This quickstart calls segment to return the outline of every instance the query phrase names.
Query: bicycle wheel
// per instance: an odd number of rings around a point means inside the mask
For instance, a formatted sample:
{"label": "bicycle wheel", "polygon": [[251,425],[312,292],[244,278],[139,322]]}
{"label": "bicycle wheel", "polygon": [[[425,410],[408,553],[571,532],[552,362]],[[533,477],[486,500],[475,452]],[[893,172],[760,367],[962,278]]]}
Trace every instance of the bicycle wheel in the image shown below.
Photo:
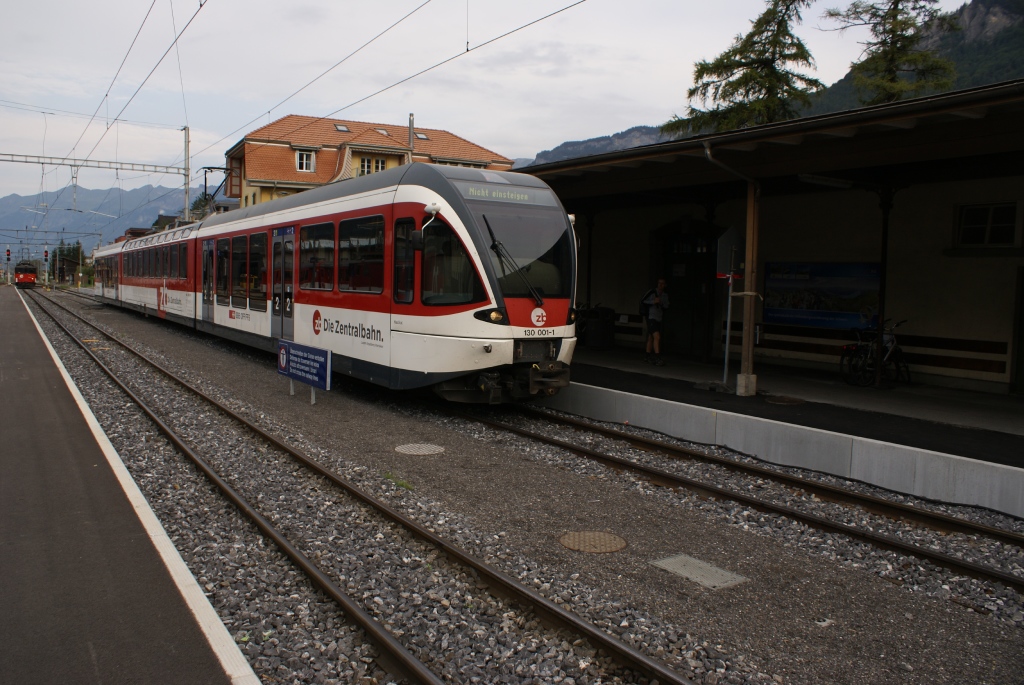
{"label": "bicycle wheel", "polygon": [[854,361],[857,351],[855,347],[844,347],[841,353],[839,363],[841,376],[846,383],[853,385],[857,385],[857,375],[854,366]]}
{"label": "bicycle wheel", "polygon": [[875,371],[876,367],[874,351],[870,346],[865,346],[860,349],[852,362],[854,382],[853,384],[864,387],[872,385],[875,380]]}
{"label": "bicycle wheel", "polygon": [[909,385],[911,381],[909,366],[906,361],[901,348],[897,347],[893,352],[892,356],[895,368],[895,378],[897,382],[904,382]]}

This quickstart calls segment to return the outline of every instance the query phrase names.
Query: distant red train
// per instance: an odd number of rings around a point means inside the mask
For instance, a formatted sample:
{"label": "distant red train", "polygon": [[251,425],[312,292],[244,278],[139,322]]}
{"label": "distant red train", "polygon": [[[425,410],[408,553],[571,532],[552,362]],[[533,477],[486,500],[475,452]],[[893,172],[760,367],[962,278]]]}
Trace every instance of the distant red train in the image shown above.
{"label": "distant red train", "polygon": [[34,287],[37,281],[37,268],[35,264],[27,260],[22,260],[15,265],[15,283],[17,288],[29,288]]}

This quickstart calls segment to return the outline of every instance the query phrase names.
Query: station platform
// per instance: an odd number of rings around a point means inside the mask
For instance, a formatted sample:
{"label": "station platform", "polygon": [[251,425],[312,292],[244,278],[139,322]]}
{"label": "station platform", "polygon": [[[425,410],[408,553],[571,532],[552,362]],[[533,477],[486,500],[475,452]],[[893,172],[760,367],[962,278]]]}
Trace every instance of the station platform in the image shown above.
{"label": "station platform", "polygon": [[[723,368],[665,356],[663,367],[647,364],[643,352],[634,349],[577,347],[573,360],[570,387],[541,402],[549,407],[592,418],[646,428],[692,442],[724,446],[771,463],[817,471],[876,485],[885,489],[946,503],[979,506],[1024,519],[1024,398],[1016,395],[996,395],[918,384],[875,389],[849,386],[835,373],[756,364],[757,396],[739,397],[732,392],[712,389],[722,380]],[[729,387],[735,388],[735,368],[730,370]]]}
{"label": "station platform", "polygon": [[3,683],[157,683],[254,685],[259,682],[199,587],[63,369],[54,358],[14,286],[0,286],[0,512],[0,603],[4,608],[4,620],[0,622],[0,643],[4,644]]}

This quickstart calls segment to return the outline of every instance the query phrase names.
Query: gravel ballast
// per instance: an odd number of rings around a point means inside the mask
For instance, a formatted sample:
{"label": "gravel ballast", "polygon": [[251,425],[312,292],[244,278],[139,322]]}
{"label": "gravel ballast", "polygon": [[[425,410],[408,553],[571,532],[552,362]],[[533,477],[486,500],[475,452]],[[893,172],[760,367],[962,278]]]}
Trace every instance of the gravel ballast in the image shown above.
{"label": "gravel ballast", "polygon": [[[713,502],[659,488],[578,460],[562,452],[438,415],[400,395],[347,384],[309,404],[307,393],[289,397],[287,381],[277,376],[273,358],[143,317],[86,306],[88,316],[95,316],[259,422],[459,543],[474,553],[700,683],[769,683],[875,682],[880,683],[1020,683],[1024,652],[1020,597],[902,559],[723,502]],[[351,682],[382,677],[363,638],[241,520],[160,438],[140,428],[137,413],[75,354],[57,345],[123,459],[264,682]],[[482,661],[481,672],[450,673],[453,680],[487,682],[495,672],[515,682],[598,682],[604,667],[581,645],[530,643],[528,617],[519,626],[481,625],[480,631],[497,636],[489,654],[456,656],[461,664]],[[297,491],[261,479],[258,454],[235,453],[224,443],[236,474],[265,499],[309,497],[306,520],[289,521],[296,535],[320,550],[325,565],[341,550],[373,540],[356,514],[346,510],[325,526],[325,502],[336,498],[311,483]],[[406,630],[406,611],[477,601],[478,591],[470,581],[436,591],[360,597]],[[747,582],[719,591],[711,591],[652,566],[652,561],[684,553],[747,578]],[[627,539],[627,548],[613,554],[594,555],[567,550],[556,542],[565,531],[606,530]],[[184,405],[198,431],[222,435],[218,420]],[[971,553],[1012,566],[1020,563],[1020,550],[978,550]],[[444,635],[423,633],[422,644],[447,655],[469,647],[444,643]],[[394,449],[410,442],[444,446],[440,455],[405,455]],[[364,593],[377,582],[335,565],[336,573]],[[442,562],[410,549],[421,569]],[[971,547],[969,540],[936,540],[944,545]],[[513,664],[508,674],[492,661]]]}

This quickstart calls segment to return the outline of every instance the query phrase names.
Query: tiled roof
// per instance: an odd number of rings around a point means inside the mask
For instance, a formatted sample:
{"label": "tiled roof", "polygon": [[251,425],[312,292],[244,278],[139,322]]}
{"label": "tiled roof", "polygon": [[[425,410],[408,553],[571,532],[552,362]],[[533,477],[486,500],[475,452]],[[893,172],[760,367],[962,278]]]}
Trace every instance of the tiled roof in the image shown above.
{"label": "tiled roof", "polygon": [[[293,145],[336,147],[347,143],[381,145],[408,150],[408,126],[372,123],[311,117],[299,115],[289,115],[251,132],[245,138],[246,164],[250,164],[250,142],[280,142]],[[436,159],[449,159],[470,160],[482,163],[512,164],[512,160],[443,130],[416,127],[414,131],[427,135],[427,140],[414,138],[414,149],[417,154],[427,154]],[[251,178],[261,178],[261,174],[253,174],[251,167],[247,174]],[[321,167],[319,158],[323,151],[318,156],[316,177],[320,175]],[[348,131],[339,131],[335,125],[347,126]],[[378,133],[376,129],[387,130],[387,136]]]}
{"label": "tiled roof", "polygon": [[299,172],[296,167],[296,151],[286,145],[274,145],[246,142],[244,146],[246,177],[252,180],[274,180],[293,183],[314,184],[320,185],[330,182],[339,172],[339,158],[343,155],[336,149],[326,148],[315,152],[315,172]]}

